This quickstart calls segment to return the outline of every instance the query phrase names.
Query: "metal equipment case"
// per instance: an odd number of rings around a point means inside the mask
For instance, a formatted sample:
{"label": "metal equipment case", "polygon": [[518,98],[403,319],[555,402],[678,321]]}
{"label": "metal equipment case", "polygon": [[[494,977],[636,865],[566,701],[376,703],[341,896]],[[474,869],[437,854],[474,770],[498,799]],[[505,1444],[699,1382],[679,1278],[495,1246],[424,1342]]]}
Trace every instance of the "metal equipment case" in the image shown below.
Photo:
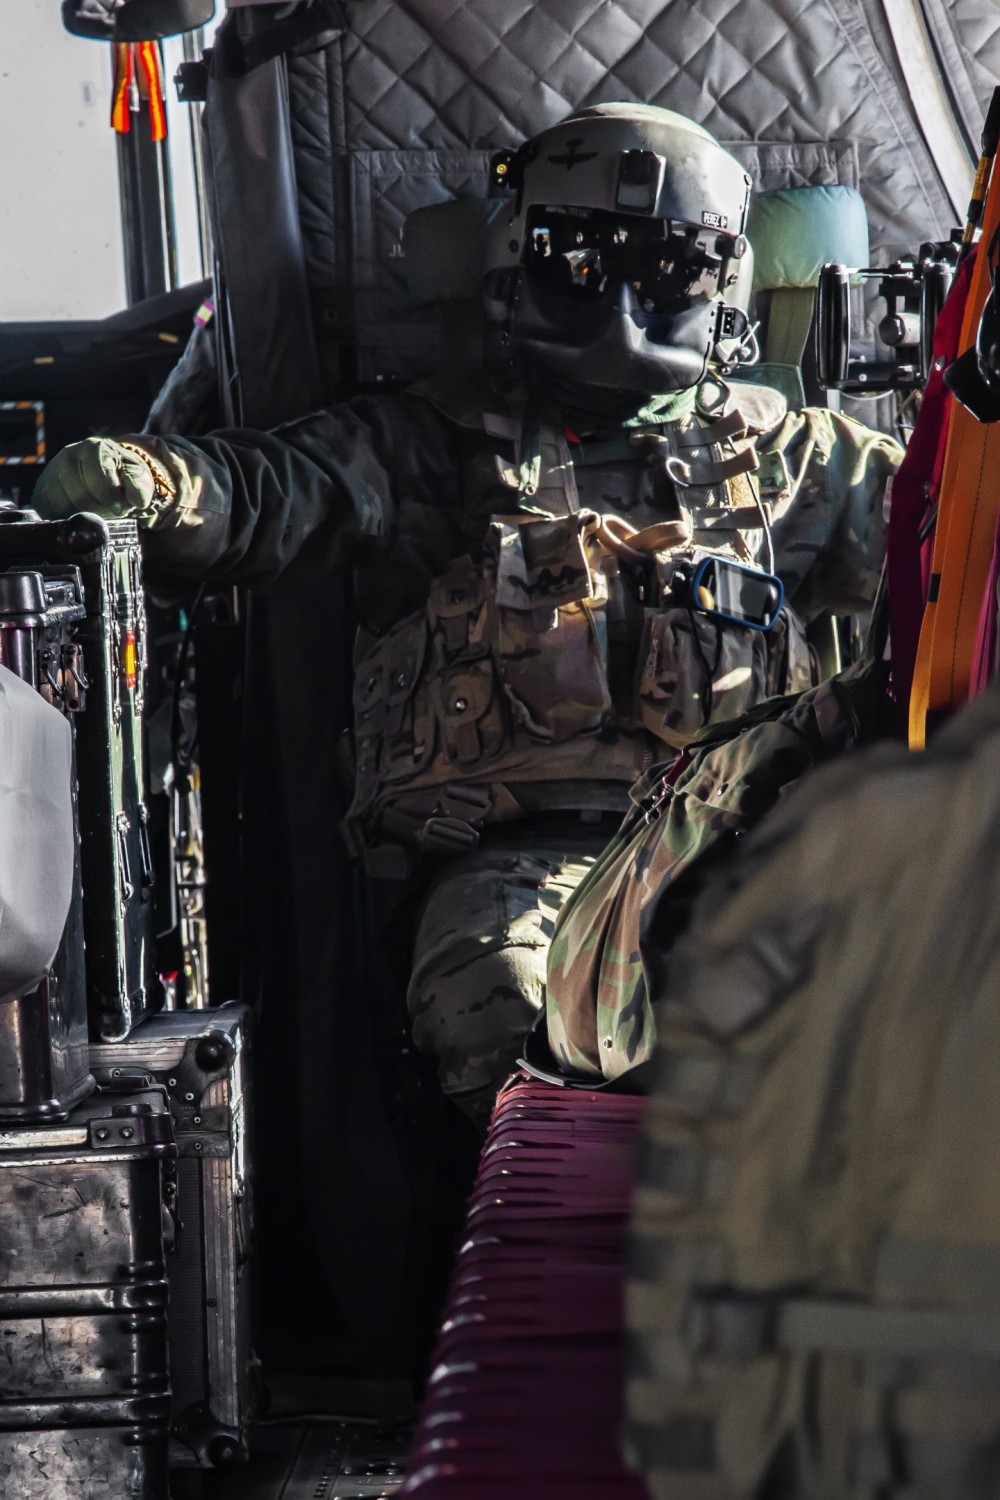
{"label": "metal equipment case", "polygon": [[248,1430],[255,1406],[256,1382],[251,1341],[251,1294],[250,1257],[252,1230],[251,1166],[248,1136],[248,1006],[229,1005],[213,1010],[165,1012],[146,1021],[124,1040],[91,1047],[91,1064],[99,1080],[124,1081],[131,1075],[150,1075],[167,1090],[178,1144],[178,1245],[168,1260],[171,1389],[173,1393],[170,1458],[173,1467],[220,1467],[246,1458]]}
{"label": "metal equipment case", "polygon": [[168,1439],[167,1298],[163,1240],[164,1211],[171,1197],[170,1160],[175,1154],[170,1115],[162,1089],[101,1091],[77,1107],[64,1124],[0,1131],[0,1313],[6,1357],[0,1362],[0,1494],[21,1500],[72,1500],[93,1496],[128,1496],[130,1500],[166,1500],[166,1452]]}
{"label": "metal equipment case", "polygon": [[152,895],[153,871],[149,837],[142,716],[146,646],[146,624],[137,523],[130,520],[107,521],[108,542],[79,559],[87,614],[78,631],[89,681],[87,711],[78,721],[78,753],[87,970],[91,1037],[109,1041],[125,1036],[138,1021],[159,1008],[163,1000],[155,968],[155,937]]}
{"label": "metal equipment case", "polygon": [[59,642],[60,657],[49,652],[35,670],[36,687],[58,705],[70,710],[77,695],[77,757],[89,1025],[92,1039],[117,1039],[163,1002],[155,967],[155,942],[142,717],[146,631],[137,522],[129,520],[105,522],[82,513],[63,521],[42,521],[34,511],[0,507],[0,569],[39,576],[46,591],[74,579],[83,589],[83,609],[74,616],[72,638]]}

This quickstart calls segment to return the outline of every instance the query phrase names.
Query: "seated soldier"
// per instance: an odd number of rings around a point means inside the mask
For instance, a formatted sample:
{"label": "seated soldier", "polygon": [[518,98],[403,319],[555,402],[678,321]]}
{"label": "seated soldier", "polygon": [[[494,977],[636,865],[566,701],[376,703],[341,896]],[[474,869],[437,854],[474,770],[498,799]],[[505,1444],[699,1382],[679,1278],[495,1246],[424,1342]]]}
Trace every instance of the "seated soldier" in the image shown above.
{"label": "seated soldier", "polygon": [[416,1046],[437,1056],[444,1093],[481,1126],[539,1008],[552,918],[615,826],[637,773],[681,747],[709,720],[734,716],[763,696],[808,685],[811,672],[801,624],[822,612],[864,611],[872,599],[882,554],[882,487],[901,455],[890,438],[823,409],[790,413],[777,393],[742,383],[729,389],[717,371],[748,330],[745,315],[724,302],[742,257],[751,179],[702,127],[657,106],[610,103],[583,110],[531,140],[497,168],[512,192],[491,226],[484,289],[491,358],[477,382],[430,380],[397,395],[362,396],[267,432],[229,429],[197,439],[86,439],[57,456],[38,487],[36,503],[51,514],[83,509],[141,520],[149,563],[158,574],[247,584],[353,568],[360,625],[355,692],[356,788],[348,826],[371,877],[391,881],[397,897],[422,895],[407,999]]}

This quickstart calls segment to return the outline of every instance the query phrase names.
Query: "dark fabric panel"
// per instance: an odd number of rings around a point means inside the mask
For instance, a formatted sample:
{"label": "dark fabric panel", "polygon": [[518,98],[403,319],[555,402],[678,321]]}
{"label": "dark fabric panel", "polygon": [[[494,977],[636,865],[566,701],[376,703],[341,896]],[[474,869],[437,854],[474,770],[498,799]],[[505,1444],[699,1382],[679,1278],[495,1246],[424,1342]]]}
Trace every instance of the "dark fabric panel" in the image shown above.
{"label": "dark fabric panel", "polygon": [[214,48],[205,115],[210,161],[214,236],[224,275],[237,386],[236,418],[241,424],[268,427],[317,407],[322,395],[314,341],[292,151],[284,61],[278,58],[241,77],[227,71],[224,40]]}

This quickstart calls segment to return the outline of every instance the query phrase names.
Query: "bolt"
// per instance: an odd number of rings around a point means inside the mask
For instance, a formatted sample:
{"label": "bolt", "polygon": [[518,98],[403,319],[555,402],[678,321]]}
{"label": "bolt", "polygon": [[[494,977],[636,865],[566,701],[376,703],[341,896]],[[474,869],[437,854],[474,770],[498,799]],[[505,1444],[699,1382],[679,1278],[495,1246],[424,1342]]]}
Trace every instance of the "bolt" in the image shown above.
{"label": "bolt", "polygon": [[194,1115],[193,1118],[193,1123],[196,1125],[200,1125],[202,1122],[202,1117],[199,1115]]}
{"label": "bolt", "polygon": [[190,1103],[194,1101],[195,1096],[193,1092],[186,1092],[184,1098],[185,1096],[185,1101]]}
{"label": "bolt", "polygon": [[104,1128],[100,1128],[95,1132],[97,1140],[103,1141],[108,1139],[110,1133],[108,1129]]}
{"label": "bolt", "polygon": [[463,713],[468,709],[468,700],[464,697],[459,697],[454,700],[453,705],[454,712]]}
{"label": "bolt", "polygon": [[201,1152],[203,1149],[203,1143],[197,1140],[194,1144],[194,1150],[197,1152]]}
{"label": "bolt", "polygon": [[172,1077],[167,1079],[168,1087],[172,1088],[176,1087],[177,1081],[176,1077]]}
{"label": "bolt", "polygon": [[128,1140],[132,1138],[134,1134],[134,1128],[127,1126],[120,1128],[119,1134],[123,1139]]}

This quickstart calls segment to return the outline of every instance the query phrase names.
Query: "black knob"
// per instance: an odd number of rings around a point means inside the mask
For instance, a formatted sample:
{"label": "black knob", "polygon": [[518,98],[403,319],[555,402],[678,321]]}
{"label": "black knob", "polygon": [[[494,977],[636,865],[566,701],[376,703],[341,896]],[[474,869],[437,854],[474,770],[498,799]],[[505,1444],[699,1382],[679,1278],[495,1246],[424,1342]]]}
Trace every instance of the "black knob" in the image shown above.
{"label": "black knob", "polygon": [[75,555],[82,555],[96,550],[107,542],[109,535],[107,525],[99,516],[84,512],[79,512],[70,517],[64,524],[63,539],[67,551]]}
{"label": "black knob", "polygon": [[199,1068],[204,1072],[209,1073],[231,1066],[236,1056],[236,1045],[227,1033],[220,1031],[208,1032],[198,1040],[195,1051],[195,1060]]}
{"label": "black knob", "polygon": [[227,1435],[217,1435],[208,1444],[208,1456],[211,1463],[217,1467],[225,1467],[234,1463],[239,1456],[239,1446],[235,1439]]}

